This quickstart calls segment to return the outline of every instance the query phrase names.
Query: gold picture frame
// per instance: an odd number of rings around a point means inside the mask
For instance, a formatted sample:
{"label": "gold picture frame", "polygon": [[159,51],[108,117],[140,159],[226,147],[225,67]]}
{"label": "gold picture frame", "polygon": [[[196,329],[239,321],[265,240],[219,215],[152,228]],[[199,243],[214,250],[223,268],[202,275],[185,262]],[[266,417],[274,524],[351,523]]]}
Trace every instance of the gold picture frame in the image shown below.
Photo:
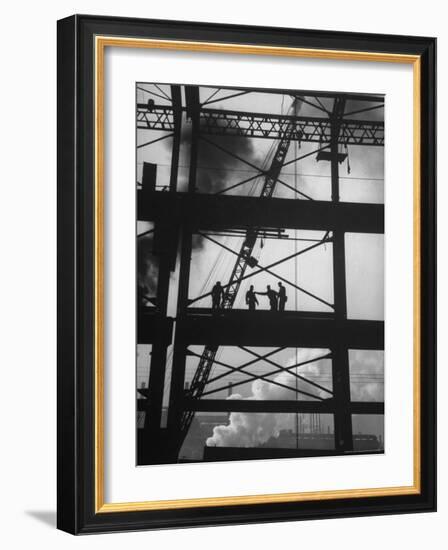
{"label": "gold picture frame", "polygon": [[[221,36],[215,43],[206,39],[207,32],[198,28],[198,40],[186,40],[180,31],[178,38],[159,38],[170,26],[168,21],[162,29],[154,22],[138,22],[147,35],[132,35],[125,19],[74,17],[60,22],[60,64],[68,62],[66,58],[75,55],[67,45],[76,33],[79,42],[73,48],[91,52],[92,59],[87,62],[92,86],[90,101],[93,111],[89,128],[92,133],[90,143],[94,148],[93,193],[91,197],[93,241],[92,259],[93,340],[92,369],[92,442],[89,478],[91,509],[84,513],[84,520],[69,518],[65,496],[60,496],[59,527],[70,532],[83,532],[133,528],[136,513],[146,513],[145,519],[138,519],[142,528],[158,527],[162,521],[158,515],[152,522],[151,515],[168,511],[171,515],[167,521],[176,526],[173,514],[188,510],[247,509],[251,506],[298,505],[294,518],[303,514],[303,505],[315,502],[328,504],[323,515],[332,515],[328,510],[335,504],[348,499],[354,507],[362,500],[357,513],[373,513],[384,499],[397,497],[397,511],[403,500],[429,509],[434,507],[434,492],[428,497],[428,472],[434,466],[428,463],[427,447],[422,458],[422,420],[431,416],[427,402],[422,403],[422,381],[431,376],[427,367],[429,359],[425,357],[425,372],[422,366],[422,325],[427,322],[427,313],[422,317],[422,268],[431,270],[433,266],[422,266],[422,245],[428,247],[428,231],[423,225],[432,223],[422,206],[422,192],[426,195],[433,193],[434,183],[424,171],[430,159],[422,159],[422,136],[428,139],[428,120],[431,112],[422,112],[422,92],[426,98],[433,93],[432,75],[433,69],[426,56],[433,55],[434,41],[426,38],[424,46],[411,39],[400,44],[400,37],[389,37],[389,45],[381,50],[377,49],[374,36],[364,41],[367,46],[365,50],[355,50],[352,42],[344,49],[345,36],[327,32],[317,33],[313,47],[303,47],[300,32],[295,39],[298,45],[266,45],[257,41],[257,28],[240,28],[241,36],[248,36],[239,43],[225,42]],[[413,207],[414,231],[413,258],[414,329],[413,370],[414,389],[413,430],[413,484],[409,486],[346,490],[308,492],[133,502],[105,502],[104,443],[104,208],[104,91],[105,87],[104,64],[106,48],[134,48],[232,54],[282,56],[329,60],[395,63],[413,65]],[[62,475],[67,476],[67,466],[61,457]],[[425,147],[425,155],[432,157],[435,151],[432,145],[429,151]],[[77,78],[81,79],[84,71],[77,67]],[[319,47],[325,40],[331,45],[327,48]],[[270,30],[273,39],[280,31]],[[61,79],[68,79],[61,67]],[[122,32],[112,32],[118,24]],[[228,32],[230,28],[223,26],[222,33]],[[191,520],[188,524],[197,524],[199,520]],[[429,452],[435,435],[432,433]],[[192,25],[186,24],[185,33]],[[60,112],[61,118],[68,115]],[[78,364],[77,369],[86,367]],[[226,515],[221,522],[226,523]],[[83,506],[87,508],[84,497]]]}

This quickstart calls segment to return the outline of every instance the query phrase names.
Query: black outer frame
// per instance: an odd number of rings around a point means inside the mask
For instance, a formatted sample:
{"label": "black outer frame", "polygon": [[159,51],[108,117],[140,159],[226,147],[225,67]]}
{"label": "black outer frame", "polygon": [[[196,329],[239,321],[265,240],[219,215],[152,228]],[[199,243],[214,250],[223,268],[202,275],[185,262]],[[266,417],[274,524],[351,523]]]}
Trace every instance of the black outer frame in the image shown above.
{"label": "black outer frame", "polygon": [[[237,524],[436,511],[436,215],[436,38],[261,27],[78,15],[58,21],[58,332],[58,413],[57,527],[73,534],[200,526]],[[153,511],[94,513],[94,206],[94,35],[198,41],[419,55],[421,60],[421,312],[421,493],[417,495],[355,498],[309,502],[240,505]]]}

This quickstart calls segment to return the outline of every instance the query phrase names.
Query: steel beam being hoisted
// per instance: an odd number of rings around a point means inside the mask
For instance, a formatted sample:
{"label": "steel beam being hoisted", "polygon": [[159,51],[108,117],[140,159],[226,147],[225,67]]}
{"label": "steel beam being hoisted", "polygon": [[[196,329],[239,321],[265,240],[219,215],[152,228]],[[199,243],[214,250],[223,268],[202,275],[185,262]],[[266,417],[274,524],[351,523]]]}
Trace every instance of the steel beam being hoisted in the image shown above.
{"label": "steel beam being hoisted", "polygon": [[[257,240],[259,229],[255,227],[247,231],[228,283],[225,287],[222,303],[222,310],[229,310],[233,308],[243,277],[248,266],[255,267],[257,261],[252,255]],[[295,131],[295,117],[291,117],[288,121],[284,123],[281,132],[281,138],[269,168],[266,172],[260,198],[271,198],[273,194],[291,142],[291,137]],[[218,347],[207,345],[205,347],[185,398],[196,400],[200,398],[208,381],[215,359]],[[194,410],[184,410],[180,418],[179,439],[177,446],[179,450],[187,434],[194,416]],[[295,116],[298,112],[301,104],[300,98],[295,98],[290,109]]]}

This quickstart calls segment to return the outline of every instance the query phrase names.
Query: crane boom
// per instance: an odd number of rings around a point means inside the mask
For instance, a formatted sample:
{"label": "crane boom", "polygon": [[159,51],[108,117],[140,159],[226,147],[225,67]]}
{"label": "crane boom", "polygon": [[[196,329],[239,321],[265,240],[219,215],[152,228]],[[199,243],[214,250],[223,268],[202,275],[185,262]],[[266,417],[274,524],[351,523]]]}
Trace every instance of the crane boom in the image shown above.
{"label": "crane boom", "polygon": [[[233,308],[243,277],[248,266],[255,267],[257,261],[252,255],[259,232],[258,228],[250,228],[247,232],[228,282],[225,289],[222,301],[222,309],[228,310]],[[265,173],[263,187],[259,198],[268,198],[272,197],[296,127],[294,119],[285,122],[282,134],[270,167]],[[206,345],[188,391],[188,397],[195,399],[200,398],[208,381],[218,348],[214,346]],[[183,412],[181,419],[179,450],[187,434],[195,413],[189,410]],[[301,103],[299,98],[295,98],[291,106],[292,113],[297,114]]]}

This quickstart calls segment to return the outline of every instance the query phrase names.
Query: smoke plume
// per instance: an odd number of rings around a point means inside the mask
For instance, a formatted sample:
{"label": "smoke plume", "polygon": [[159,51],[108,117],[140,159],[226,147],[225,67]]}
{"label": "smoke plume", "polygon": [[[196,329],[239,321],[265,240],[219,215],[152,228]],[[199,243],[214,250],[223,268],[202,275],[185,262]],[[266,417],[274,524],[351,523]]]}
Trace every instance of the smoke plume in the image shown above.
{"label": "smoke plume", "polygon": [[140,289],[142,289],[143,293],[150,296],[155,295],[157,286],[158,264],[158,258],[152,253],[153,247],[153,234],[150,234],[137,239],[137,263],[138,285]]}
{"label": "smoke plume", "polygon": [[[227,150],[229,154],[200,138],[198,146],[196,192],[213,194],[251,175],[246,172],[233,172],[238,168],[246,169],[249,167],[231,155],[236,155],[256,165],[257,161],[252,140],[248,138],[242,138],[231,136],[204,136]],[[146,290],[147,294],[152,295],[156,293],[158,266],[158,258],[152,254],[153,235],[148,235],[139,239],[137,252],[138,256],[138,283],[141,288]],[[180,166],[189,166],[190,160],[191,130],[191,123],[185,122],[182,127],[180,158]],[[188,188],[188,169],[179,170],[178,190],[185,192]],[[196,251],[204,246],[204,238],[200,235],[194,234],[192,240],[192,246]],[[242,192],[240,187],[231,192]]]}
{"label": "smoke plume", "polygon": [[[198,140],[196,192],[214,194],[237,182],[251,175],[240,171],[235,175],[234,170],[241,169],[247,170],[249,167],[232,154],[257,165],[257,160],[252,139],[228,135],[220,136],[205,134],[203,139]],[[189,165],[190,161],[191,124],[187,122],[183,124],[181,145],[184,164]],[[186,179],[189,175],[185,173],[183,187],[187,187]],[[232,193],[241,192],[241,188],[235,188]],[[218,120],[216,125],[223,126],[222,122]],[[209,141],[217,144],[218,147],[214,146]],[[219,148],[224,148],[226,152]]]}
{"label": "smoke plume", "polygon": [[[294,420],[295,414],[257,413],[248,413],[234,412],[230,414],[228,424],[214,427],[212,436],[207,439],[206,446],[256,447],[265,443],[272,437],[277,438],[281,430],[292,429]],[[351,369],[353,373],[370,376],[383,374],[383,355],[377,352],[360,351],[354,350],[351,357]],[[257,380],[252,383],[251,394],[247,399],[252,400],[282,400],[295,399],[295,392],[269,383],[262,380]],[[365,381],[351,386],[351,400],[356,401],[382,401],[384,397],[382,382],[371,382]],[[313,378],[320,375],[328,377],[328,363],[325,359],[293,369],[296,373],[304,376],[311,375]],[[300,349],[297,357],[288,360],[288,366],[327,354],[329,350],[321,349]],[[322,398],[332,397],[327,392],[311,386],[303,381],[297,380],[297,389],[306,391]],[[295,389],[296,381],[294,376],[286,372],[282,372],[272,380]],[[227,399],[244,399],[240,394],[234,394]],[[307,396],[298,394],[298,400],[311,400]],[[321,382],[322,386],[332,389],[328,382]]]}
{"label": "smoke plume", "polygon": [[[272,437],[278,437],[281,430],[291,428],[293,424],[294,414],[260,413],[250,413],[232,412],[229,417],[229,421],[227,425],[216,426],[213,430],[213,435],[207,439],[206,446],[256,447],[265,443]],[[252,393],[246,400],[288,400],[295,399],[295,392],[262,380],[255,380],[251,388]],[[289,360],[287,366],[291,366],[299,362],[303,362],[326,354],[329,350],[321,349],[300,349],[297,357]],[[296,373],[304,376],[311,375],[319,375],[325,371],[326,360],[321,360],[293,369]],[[295,389],[296,385],[296,378],[287,372],[283,372],[272,379],[277,382]],[[326,398],[330,395],[297,379],[297,389],[306,391],[320,397]],[[244,399],[240,394],[234,394],[227,399]],[[299,400],[308,400],[312,398],[299,394]]]}

